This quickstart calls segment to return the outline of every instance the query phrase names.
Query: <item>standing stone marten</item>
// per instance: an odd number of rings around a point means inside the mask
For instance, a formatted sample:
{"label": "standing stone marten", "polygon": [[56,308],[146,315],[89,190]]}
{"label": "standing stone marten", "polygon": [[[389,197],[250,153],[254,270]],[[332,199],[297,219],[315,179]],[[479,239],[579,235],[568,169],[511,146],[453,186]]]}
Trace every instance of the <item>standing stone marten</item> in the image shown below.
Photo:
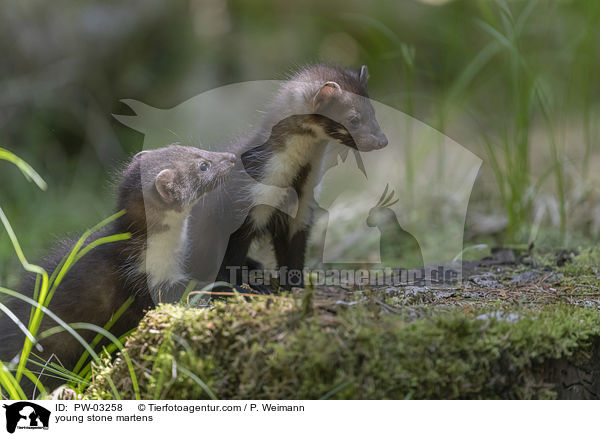
{"label": "standing stone marten", "polygon": [[[48,307],[52,311],[66,323],[84,322],[103,327],[130,296],[134,296],[134,302],[110,330],[117,337],[136,327],[142,318],[145,310],[154,306],[153,297],[159,291],[177,287],[185,278],[183,265],[187,247],[186,227],[190,211],[202,196],[217,187],[233,168],[237,157],[231,153],[210,152],[190,147],[172,145],[161,149],[138,153],[124,171],[118,190],[117,210],[126,210],[125,214],[106,227],[90,237],[86,244],[101,237],[129,232],[132,238],[97,246],[80,259],[66,275],[58,287]],[[66,369],[73,369],[85,349],[68,332],[61,332],[40,341],[44,349],[40,357],[47,361],[53,354]],[[5,316],[0,318],[0,360],[7,362],[18,356],[26,338],[12,320]],[[69,253],[76,241],[64,240],[41,265],[50,273],[58,266],[62,258]],[[15,298],[6,305],[24,324],[28,324],[31,306]],[[31,298],[34,290],[35,276],[28,274],[22,286],[22,293]],[[46,388],[53,388],[61,384],[61,380],[44,375],[41,380]],[[40,333],[57,324],[46,315],[40,327]],[[89,343],[97,333],[81,329],[80,334]],[[27,390],[31,391],[32,386],[24,383]]]}
{"label": "standing stone marten", "polygon": [[[368,98],[367,89],[368,72],[366,65],[357,70],[321,65],[303,69],[283,85],[268,108],[261,126],[255,134],[229,146],[241,156],[243,166],[235,171],[244,171],[259,183],[249,186],[239,186],[234,176],[223,188],[235,194],[223,214],[248,215],[240,226],[231,235],[216,279],[242,285],[241,273],[232,281],[231,269],[240,272],[242,266],[256,263],[246,258],[252,241],[261,236],[270,236],[279,268],[287,268],[289,278],[295,277],[283,287],[303,286],[301,271],[304,267],[306,246],[312,222],[314,191],[322,173],[328,142],[335,141],[357,151],[377,150],[387,145],[387,139],[377,123],[374,110]],[[192,243],[196,251],[190,260],[191,273],[196,277],[209,275],[204,267],[211,253],[203,252],[202,239],[207,222],[219,223],[219,217],[208,217],[205,208],[193,211],[190,229]],[[288,200],[282,188],[292,188],[298,195],[298,208],[294,219],[282,212],[281,206]],[[216,211],[217,204],[208,211]]]}

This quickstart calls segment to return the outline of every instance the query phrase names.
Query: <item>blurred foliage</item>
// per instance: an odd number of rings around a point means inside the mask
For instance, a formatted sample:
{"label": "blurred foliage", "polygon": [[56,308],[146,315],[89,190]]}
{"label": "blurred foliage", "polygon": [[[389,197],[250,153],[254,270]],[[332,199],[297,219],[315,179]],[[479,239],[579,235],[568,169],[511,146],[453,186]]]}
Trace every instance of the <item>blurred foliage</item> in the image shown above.
{"label": "blurred foliage", "polygon": [[[369,65],[371,97],[406,112],[439,129],[483,158],[486,162],[474,191],[470,212],[508,218],[508,234],[511,239],[541,239],[548,228],[547,242],[562,245],[596,242],[600,231],[598,130],[600,59],[600,2],[589,1],[497,2],[487,0],[438,2],[334,0],[330,2],[191,0],[178,2],[147,0],[91,2],[26,0],[5,5],[0,10],[0,144],[24,158],[48,181],[48,192],[42,193],[19,179],[16,168],[1,168],[2,205],[29,256],[36,255],[58,235],[79,231],[96,222],[113,207],[111,180],[124,156],[141,148],[142,136],[117,123],[109,114],[129,112],[118,100],[130,97],[161,108],[171,107],[199,93],[221,85],[247,80],[279,79],[302,64],[323,61],[355,66]],[[0,232],[0,283],[14,284],[16,266],[6,234]],[[541,91],[543,99],[530,96]]]}

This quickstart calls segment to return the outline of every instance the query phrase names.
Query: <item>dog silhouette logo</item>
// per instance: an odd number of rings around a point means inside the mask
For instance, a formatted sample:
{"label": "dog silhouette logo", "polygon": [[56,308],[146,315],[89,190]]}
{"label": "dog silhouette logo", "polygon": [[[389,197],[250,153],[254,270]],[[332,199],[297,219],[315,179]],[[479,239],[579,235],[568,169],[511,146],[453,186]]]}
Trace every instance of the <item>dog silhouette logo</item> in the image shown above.
{"label": "dog silhouette logo", "polygon": [[16,429],[48,429],[51,412],[43,407],[30,402],[18,402],[10,405],[4,405],[6,417],[6,428],[9,433],[14,433]]}

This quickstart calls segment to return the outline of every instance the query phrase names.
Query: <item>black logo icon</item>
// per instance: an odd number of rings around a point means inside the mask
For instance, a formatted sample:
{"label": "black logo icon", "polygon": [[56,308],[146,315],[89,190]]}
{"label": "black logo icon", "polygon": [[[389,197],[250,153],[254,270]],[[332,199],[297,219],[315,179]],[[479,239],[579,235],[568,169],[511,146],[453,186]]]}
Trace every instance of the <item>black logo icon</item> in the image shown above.
{"label": "black logo icon", "polygon": [[48,429],[51,412],[48,410],[34,403],[22,401],[9,405],[2,405],[6,410],[6,428],[9,433],[14,433],[16,428],[23,429]]}

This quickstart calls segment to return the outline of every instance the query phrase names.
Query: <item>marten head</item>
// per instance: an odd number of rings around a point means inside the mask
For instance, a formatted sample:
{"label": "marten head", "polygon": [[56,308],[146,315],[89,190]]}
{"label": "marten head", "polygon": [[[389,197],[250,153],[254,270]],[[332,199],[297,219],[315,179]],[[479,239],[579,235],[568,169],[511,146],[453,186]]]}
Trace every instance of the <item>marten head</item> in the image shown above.
{"label": "marten head", "polygon": [[[344,145],[363,151],[375,150],[385,147],[388,142],[375,117],[375,111],[367,94],[368,68],[364,66],[357,70],[322,65],[318,65],[306,69],[297,74],[284,86],[283,95],[289,98],[289,94],[296,92],[301,96],[302,107],[291,104],[291,110],[296,112],[292,115],[309,114],[313,115],[306,126],[325,139],[334,140]],[[280,96],[277,100],[281,103],[286,99]],[[291,101],[298,101],[297,97]]]}
{"label": "marten head", "polygon": [[147,218],[149,226],[155,221],[160,223],[162,211],[187,212],[205,194],[216,188],[235,166],[236,157],[233,153],[212,152],[179,145],[171,145],[166,147],[153,150],[143,151],[135,155],[125,171],[118,192],[118,208],[127,210],[127,219],[135,227],[145,228]]}
{"label": "marten head", "polygon": [[216,188],[224,179],[234,167],[236,159],[235,155],[231,153],[205,151],[196,148],[177,145],[171,145],[160,149],[140,152],[134,158],[134,165],[140,166],[141,185],[145,200],[159,204],[164,208],[187,208],[192,206],[205,194]]}

